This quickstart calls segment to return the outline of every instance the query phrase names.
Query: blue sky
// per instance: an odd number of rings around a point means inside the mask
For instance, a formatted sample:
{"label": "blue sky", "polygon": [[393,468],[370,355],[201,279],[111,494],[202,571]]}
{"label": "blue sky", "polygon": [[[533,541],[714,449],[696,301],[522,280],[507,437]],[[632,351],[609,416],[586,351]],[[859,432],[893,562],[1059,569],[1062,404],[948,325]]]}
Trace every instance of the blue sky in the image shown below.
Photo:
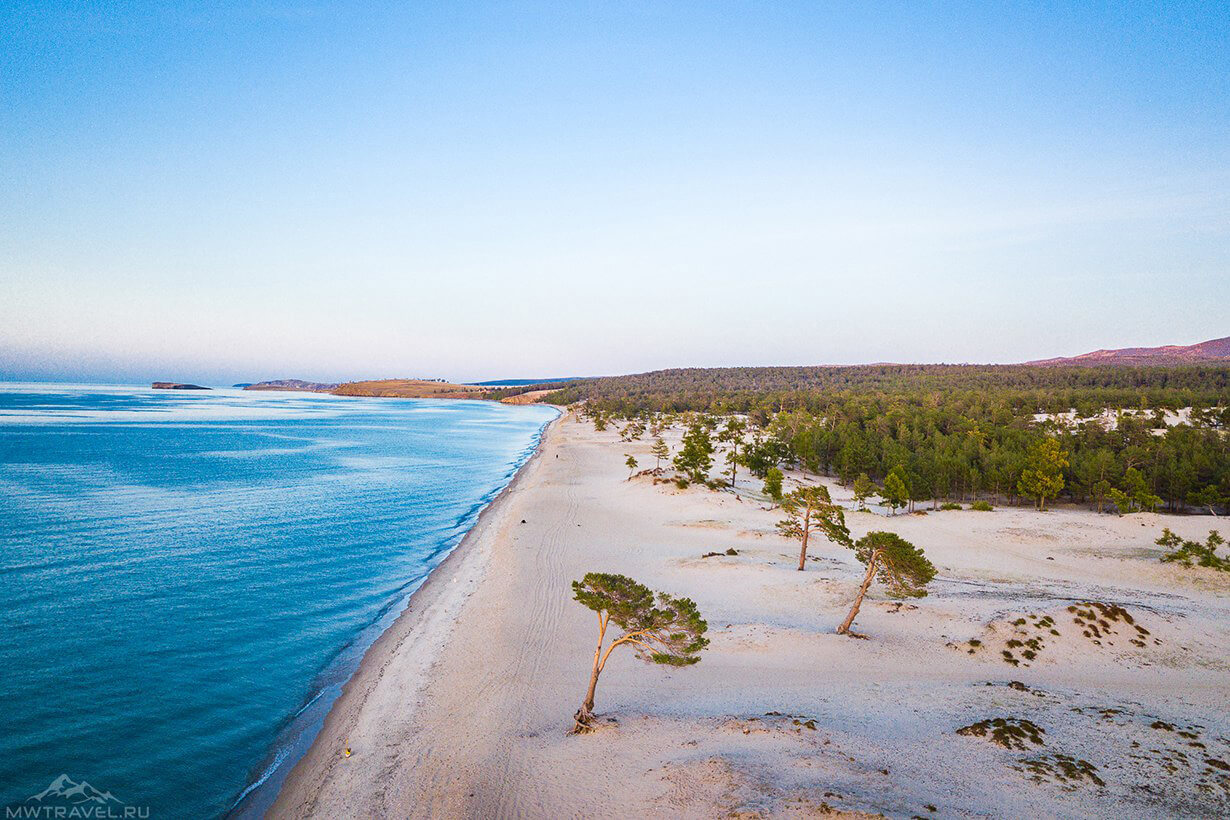
{"label": "blue sky", "polygon": [[228,381],[283,377],[322,379],[425,375],[461,379],[630,372],[673,366],[935,361],[1016,361],[1111,346],[1191,342],[1230,334],[1230,15],[1222,3],[376,3],[0,4],[0,378]]}

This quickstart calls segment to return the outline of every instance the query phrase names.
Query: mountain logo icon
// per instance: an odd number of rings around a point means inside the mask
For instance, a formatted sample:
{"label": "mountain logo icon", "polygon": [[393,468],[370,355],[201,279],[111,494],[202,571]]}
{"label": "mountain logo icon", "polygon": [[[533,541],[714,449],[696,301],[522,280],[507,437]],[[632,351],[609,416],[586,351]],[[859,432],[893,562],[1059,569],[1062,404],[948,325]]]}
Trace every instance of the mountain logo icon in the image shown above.
{"label": "mountain logo icon", "polygon": [[101,791],[85,781],[75,782],[66,774],[62,774],[51,782],[49,786],[41,792],[28,798],[26,802],[49,803],[75,805],[89,804],[108,805],[123,805],[123,801],[119,800],[109,791]]}

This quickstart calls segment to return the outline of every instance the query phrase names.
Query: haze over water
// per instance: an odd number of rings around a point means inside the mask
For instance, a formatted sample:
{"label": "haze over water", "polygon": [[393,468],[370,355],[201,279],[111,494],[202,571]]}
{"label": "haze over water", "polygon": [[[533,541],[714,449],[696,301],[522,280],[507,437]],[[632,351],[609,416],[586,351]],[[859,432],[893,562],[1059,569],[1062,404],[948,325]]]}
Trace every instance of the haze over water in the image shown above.
{"label": "haze over water", "polygon": [[246,786],[274,771],[263,789],[248,797],[258,810],[302,750],[360,655],[530,454],[553,408],[480,402],[345,398],[287,393],[153,391],[145,388],[0,384],[0,600],[4,600],[0,692],[6,715],[0,723],[0,804],[15,803],[41,791],[62,772],[160,816],[213,817],[231,809]]}

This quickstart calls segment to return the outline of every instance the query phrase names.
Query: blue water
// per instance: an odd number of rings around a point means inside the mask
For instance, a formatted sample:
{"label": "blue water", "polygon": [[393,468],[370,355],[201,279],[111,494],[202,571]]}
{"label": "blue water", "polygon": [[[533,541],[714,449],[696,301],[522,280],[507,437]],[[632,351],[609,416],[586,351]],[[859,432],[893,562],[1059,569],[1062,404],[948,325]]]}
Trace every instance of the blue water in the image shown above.
{"label": "blue water", "polygon": [[211,817],[234,811],[261,812],[365,649],[531,453],[554,409],[465,401],[367,399],[223,389],[206,392],[155,391],[143,388],[0,384],[0,798],[0,806],[26,800],[64,773],[159,817]]}

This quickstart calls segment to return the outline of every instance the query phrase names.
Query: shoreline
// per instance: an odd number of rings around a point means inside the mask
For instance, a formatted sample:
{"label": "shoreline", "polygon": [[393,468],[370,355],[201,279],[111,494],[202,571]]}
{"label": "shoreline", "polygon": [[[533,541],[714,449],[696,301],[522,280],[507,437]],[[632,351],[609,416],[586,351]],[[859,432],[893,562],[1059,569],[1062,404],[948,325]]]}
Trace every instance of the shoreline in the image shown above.
{"label": "shoreline", "polygon": [[[940,570],[931,595],[907,605],[874,586],[857,617],[858,641],[834,633],[864,573],[849,550],[819,540],[804,573],[796,571],[798,546],[776,532],[779,515],[746,472],[733,493],[628,477],[626,454],[653,465],[649,441],[620,441],[618,431],[599,432],[566,413],[546,429],[535,456],[451,559],[370,651],[306,757],[295,766],[269,817],[525,817],[904,816],[1051,816],[1208,814],[1224,809],[1230,799],[1197,789],[1193,776],[1230,796],[1230,779],[1212,764],[1208,772],[1166,769],[1166,758],[1191,747],[1167,725],[1201,737],[1218,763],[1230,752],[1230,722],[1222,709],[1230,638],[1218,626],[1230,612],[1226,578],[1159,562],[1152,540],[1164,524],[1187,538],[1202,535],[1207,519],[1146,514],[1119,518],[1076,509],[1042,513],[1020,508],[889,517],[849,510],[852,536],[887,529],[922,547]],[[613,655],[597,692],[601,730],[581,737],[566,734],[593,659],[593,614],[571,600],[570,582],[590,571],[624,573],[653,589],[693,598],[711,627],[702,663],[683,669],[644,665],[630,653]],[[1113,625],[1099,644],[1073,629],[1070,605],[1098,600],[1124,607],[1151,634],[1147,643]],[[1028,720],[1045,730],[1045,746],[1016,752],[956,730],[1004,715]],[[1015,666],[1003,660],[1019,627],[1046,616],[1058,627],[1038,640],[1037,657]],[[1054,754],[1086,762],[1104,782],[1066,782],[1048,774]],[[822,478],[840,504],[853,503],[848,489]],[[788,482],[815,481],[791,470]]]}
{"label": "shoreline", "polygon": [[415,697],[426,684],[431,669],[446,642],[454,620],[447,615],[458,612],[485,569],[484,555],[473,550],[499,514],[507,509],[509,497],[523,484],[527,474],[537,467],[549,437],[566,416],[566,410],[557,407],[559,414],[542,427],[532,452],[500,492],[483,508],[473,526],[413,593],[394,621],[369,646],[328,711],[322,725],[304,754],[297,759],[264,816],[273,817],[299,817],[309,815],[326,779],[344,757],[347,740],[376,684],[381,680],[390,663],[410,637],[418,639],[409,652],[422,666],[411,671],[415,687],[406,697]]}

